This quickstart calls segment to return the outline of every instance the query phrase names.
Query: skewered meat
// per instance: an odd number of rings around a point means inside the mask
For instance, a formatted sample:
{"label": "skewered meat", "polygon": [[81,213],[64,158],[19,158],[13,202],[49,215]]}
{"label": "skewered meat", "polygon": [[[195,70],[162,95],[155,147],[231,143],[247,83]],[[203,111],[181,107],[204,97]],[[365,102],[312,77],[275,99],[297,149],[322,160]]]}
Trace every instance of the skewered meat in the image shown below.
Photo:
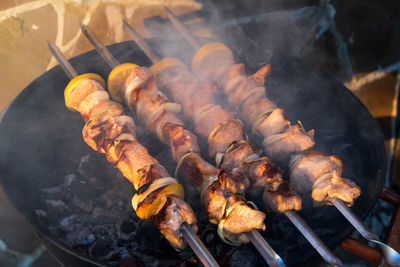
{"label": "skewered meat", "polygon": [[[263,145],[267,155],[274,159],[281,160],[296,153],[304,153],[314,146],[314,130],[306,131],[301,124],[293,125],[285,118],[284,110],[278,107],[266,97],[264,84],[266,75],[270,72],[271,68],[269,64],[263,67],[253,75],[248,76],[244,75],[244,64],[234,64],[233,55],[227,46],[221,43],[210,43],[200,48],[192,59],[192,70],[200,77],[206,81],[210,81],[218,85],[226,96],[232,108],[240,110],[245,120],[251,125],[253,130],[264,137]],[[360,188],[349,179],[340,177],[343,167],[341,161],[338,157],[317,152],[310,152],[304,155],[300,154],[293,156],[290,174],[291,183],[296,191],[301,194],[311,192],[314,201],[329,201],[329,198],[336,197],[351,205],[354,199],[360,195]],[[269,194],[265,193],[263,199],[268,199]],[[213,62],[213,56],[219,59]]]}
{"label": "skewered meat", "polygon": [[[215,104],[212,94],[215,90],[210,84],[202,83],[190,73],[186,66],[176,58],[167,58],[157,63],[151,67],[157,77],[158,85],[160,89],[168,92],[183,108],[185,117],[193,121],[195,125],[195,131],[204,138],[208,138],[209,150],[210,157],[215,157],[218,165],[230,174],[222,184],[225,188],[229,188],[230,192],[240,193],[244,192],[248,187],[252,187],[253,192],[260,193],[265,187],[269,193],[267,194],[266,203],[271,203],[270,208],[276,211],[283,212],[286,210],[301,208],[301,199],[294,191],[289,188],[287,193],[277,189],[283,182],[279,167],[273,164],[266,158],[259,157],[262,151],[252,146],[249,142],[245,140],[241,121],[234,118],[232,113]],[[286,205],[282,203],[278,205],[276,201],[287,202]],[[198,96],[204,96],[199,98],[197,103]]]}
{"label": "skewered meat", "polygon": [[290,164],[290,175],[296,191],[302,194],[311,192],[313,199],[317,201],[329,201],[330,198],[338,198],[351,205],[354,199],[360,195],[360,188],[353,182],[349,179],[341,177],[343,166],[342,160],[336,156],[315,151],[312,151],[305,154],[300,154],[293,157]]}
{"label": "skewered meat", "polygon": [[99,76],[93,74],[79,76],[71,81],[65,91],[65,98],[67,107],[80,112],[86,123],[83,130],[84,141],[95,150],[106,155],[107,159],[114,164],[134,186],[136,192],[132,200],[132,204],[139,218],[153,222],[172,245],[179,249],[183,249],[186,245],[179,232],[179,228],[185,221],[195,231],[197,231],[196,220],[193,211],[187,203],[183,201],[183,187],[174,179],[169,176],[165,168],[159,164],[157,160],[150,156],[145,148],[136,141],[135,132],[135,124],[132,118],[125,115],[121,105],[110,100],[104,89]]}
{"label": "skewered meat", "polygon": [[[266,65],[253,75],[249,76],[244,74],[244,64],[234,64],[233,56],[228,47],[220,43],[210,43],[200,48],[196,53],[192,60],[192,69],[197,76],[207,81],[211,81],[219,86],[226,96],[231,107],[241,112],[243,117],[251,124],[253,130],[261,135],[265,138],[263,144],[267,155],[272,158],[281,160],[286,158],[293,152],[300,152],[308,150],[314,145],[313,134],[313,130],[307,132],[301,127],[297,125],[290,126],[290,122],[285,117],[282,110],[277,110],[276,105],[266,98],[264,84],[265,76],[270,72],[270,65]],[[214,56],[217,60],[213,60]]]}
{"label": "skewered meat", "polygon": [[[170,146],[173,158],[177,164],[177,174],[185,178],[187,183],[191,190],[203,191],[202,200],[205,206],[210,222],[215,223],[220,223],[228,209],[233,212],[228,221],[239,220],[234,214],[240,215],[244,212],[238,212],[237,209],[247,209],[246,213],[249,217],[240,224],[228,223],[221,228],[220,235],[231,243],[238,244],[242,241],[249,241],[242,237],[245,232],[254,229],[265,229],[264,222],[265,214],[248,206],[242,196],[240,195],[245,186],[236,183],[238,175],[236,172],[220,172],[214,167],[209,164],[200,157],[196,136],[184,128],[182,121],[174,114],[180,111],[180,105],[168,102],[167,97],[158,90],[152,72],[147,68],[135,66],[131,68],[125,79],[119,91],[114,91],[114,94],[122,95],[125,103],[132,109],[151,132],[157,136],[159,140]],[[232,199],[239,201],[244,205],[237,205],[233,207],[234,203]],[[204,114],[198,115],[200,121],[203,121]],[[204,109],[203,112],[208,115],[208,110]],[[214,190],[208,190],[211,185]],[[241,189],[236,190],[237,184]]]}

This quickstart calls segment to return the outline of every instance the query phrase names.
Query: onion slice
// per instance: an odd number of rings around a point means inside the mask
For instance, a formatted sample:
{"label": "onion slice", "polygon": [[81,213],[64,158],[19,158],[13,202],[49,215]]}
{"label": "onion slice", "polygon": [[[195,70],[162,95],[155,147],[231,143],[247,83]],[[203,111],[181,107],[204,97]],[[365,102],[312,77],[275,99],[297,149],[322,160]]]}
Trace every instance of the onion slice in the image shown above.
{"label": "onion slice", "polygon": [[174,183],[178,184],[178,183],[174,178],[170,177],[163,177],[165,178],[158,179],[152,182],[151,184],[143,193],[139,194],[136,193],[132,199],[132,205],[135,211],[137,210],[139,204],[152,192],[162,187],[164,187]]}

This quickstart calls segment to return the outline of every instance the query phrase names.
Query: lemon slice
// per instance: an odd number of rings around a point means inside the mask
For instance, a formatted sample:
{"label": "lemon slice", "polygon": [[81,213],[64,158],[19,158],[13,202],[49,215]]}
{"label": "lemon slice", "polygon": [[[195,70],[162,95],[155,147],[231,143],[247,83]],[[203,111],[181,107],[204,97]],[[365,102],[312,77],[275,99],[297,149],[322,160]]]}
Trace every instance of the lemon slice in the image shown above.
{"label": "lemon slice", "polygon": [[196,53],[192,59],[192,72],[196,72],[200,71],[203,61],[208,55],[218,52],[218,56],[222,56],[227,58],[229,59],[233,59],[233,55],[230,49],[224,44],[220,42],[214,42],[205,45],[200,48]]}
{"label": "lemon slice", "polygon": [[109,93],[110,93],[112,99],[119,102],[123,102],[123,95],[121,94],[121,90],[128,76],[132,73],[133,69],[139,67],[138,65],[130,63],[125,63],[120,65],[119,65],[113,69],[109,75],[107,83]]}
{"label": "lemon slice", "polygon": [[87,73],[78,76],[71,80],[65,89],[64,92],[65,105],[72,111],[77,111],[77,110],[74,106],[78,105],[79,107],[79,103],[74,103],[70,98],[70,94],[71,92],[79,82],[85,79],[91,79],[96,81],[100,83],[103,88],[105,87],[105,82],[103,78],[99,75],[94,73]]}
{"label": "lemon slice", "polygon": [[166,58],[156,63],[152,66],[150,68],[155,75],[156,75],[167,68],[174,66],[180,66],[186,68],[186,66],[183,62],[176,58]]}

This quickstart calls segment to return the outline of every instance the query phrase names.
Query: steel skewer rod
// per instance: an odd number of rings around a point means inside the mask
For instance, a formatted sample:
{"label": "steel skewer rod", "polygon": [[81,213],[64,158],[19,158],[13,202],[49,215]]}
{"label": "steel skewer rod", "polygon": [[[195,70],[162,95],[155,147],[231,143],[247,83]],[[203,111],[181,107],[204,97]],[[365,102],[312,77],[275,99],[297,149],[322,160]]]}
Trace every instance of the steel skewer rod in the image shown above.
{"label": "steel skewer rod", "polygon": [[253,229],[247,233],[246,234],[247,238],[249,238],[250,242],[254,245],[259,252],[266,260],[269,266],[273,267],[286,266],[282,259],[281,258],[266,241],[258,231]]}
{"label": "steel skewer rod", "polygon": [[47,43],[49,48],[53,55],[56,59],[66,74],[71,80],[76,77],[79,75],[69,62],[65,56],[59,49],[58,47],[49,41],[47,39]]}
{"label": "steel skewer rod", "polygon": [[354,212],[341,200],[337,198],[331,198],[330,201],[342,214],[353,226],[364,238],[377,244],[378,244],[384,255],[386,261],[392,266],[400,266],[400,254],[388,245],[380,241],[378,236],[368,228]]}
{"label": "steel skewer rod", "polygon": [[168,17],[169,19],[172,23],[179,31],[192,46],[197,50],[201,47],[200,46],[196,40],[194,38],[189,32],[187,29],[182,23],[173,13],[168,7],[164,6],[165,9]]}
{"label": "steel skewer rod", "polygon": [[343,266],[343,264],[331,251],[320,239],[304,220],[299,216],[297,212],[291,211],[287,211],[284,213],[288,218],[296,227],[321,256],[326,262],[334,266]]}
{"label": "steel skewer rod", "polygon": [[[295,211],[288,211],[284,213],[289,219],[296,227],[308,241],[317,251],[324,259],[327,262],[333,265],[340,266],[344,265],[341,262],[331,251],[320,239],[307,224]],[[180,31],[181,31],[182,35],[186,38],[188,32],[186,28],[182,23],[169,9],[165,7],[169,18],[175,27]],[[191,38],[186,40],[197,50],[201,46],[193,39],[195,38]]]}
{"label": "steel skewer rod", "polygon": [[127,21],[123,19],[123,24],[128,30],[128,32],[132,38],[136,43],[143,51],[147,56],[153,63],[153,64],[161,60],[159,58],[153,51],[141,37]]}
{"label": "steel skewer rod", "polygon": [[[258,231],[254,230],[253,231],[247,232],[246,235],[252,243],[264,258],[270,266],[286,266],[283,261],[280,257],[265,240]],[[153,63],[153,64],[159,61],[158,57],[155,58],[154,62],[151,55],[154,53],[150,47],[140,36],[133,28],[133,27],[124,20],[124,24],[134,40],[137,44],[150,59]]]}
{"label": "steel skewer rod", "polygon": [[[187,225],[183,224],[181,227],[180,231],[182,235],[192,249],[204,265],[205,266],[216,267],[220,266],[218,264],[207,249],[202,242],[193,232]],[[49,41],[47,41],[49,49],[56,58],[58,62],[64,71],[71,80],[79,75],[63,54],[58,47]],[[117,63],[119,61],[115,60]]]}
{"label": "steel skewer rod", "polygon": [[[91,30],[90,28],[85,25],[81,23],[80,22],[80,27],[85,36],[89,39],[89,40],[94,40],[93,42],[91,41],[92,45],[95,46],[96,50],[102,52],[99,52],[100,55],[107,63],[109,65],[113,68],[117,67],[120,63],[118,61],[103,44],[98,38]],[[89,38],[88,36],[90,36],[90,39]]]}

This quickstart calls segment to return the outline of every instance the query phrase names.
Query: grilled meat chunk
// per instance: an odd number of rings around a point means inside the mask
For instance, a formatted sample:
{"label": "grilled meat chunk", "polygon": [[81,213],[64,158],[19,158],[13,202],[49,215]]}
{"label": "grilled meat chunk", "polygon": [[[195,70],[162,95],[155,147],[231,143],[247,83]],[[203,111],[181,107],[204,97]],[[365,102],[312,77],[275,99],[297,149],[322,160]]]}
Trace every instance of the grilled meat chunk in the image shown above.
{"label": "grilled meat chunk", "polygon": [[192,209],[187,203],[180,199],[175,197],[163,197],[166,198],[166,202],[162,209],[156,214],[152,220],[160,231],[176,248],[181,249],[185,248],[185,243],[181,235],[180,230],[182,224],[187,223],[192,229],[195,233],[199,230],[196,224],[197,221],[195,217]]}
{"label": "grilled meat chunk", "polygon": [[222,189],[220,182],[218,180],[214,180],[202,193],[202,200],[207,208],[206,211],[209,216],[210,222],[217,224],[219,229],[218,232],[221,238],[228,243],[235,245],[239,245],[241,243],[246,243],[249,241],[243,235],[244,233],[254,229],[260,229],[265,230],[264,219],[265,221],[265,215],[263,212],[259,211],[248,205],[241,195],[233,194]]}
{"label": "grilled meat chunk", "polygon": [[[239,200],[237,194],[228,198],[226,211],[224,215],[223,228],[225,234],[225,238],[231,239],[235,239],[238,235],[242,235],[242,234],[254,229],[260,229],[265,230],[264,219],[265,221],[265,214],[249,206],[249,204]],[[253,218],[250,221],[249,218]]]}
{"label": "grilled meat chunk", "polygon": [[315,151],[312,151],[305,154],[300,154],[293,157],[291,161],[290,175],[290,179],[296,191],[300,194],[311,192],[313,199],[318,202],[327,201],[331,198],[337,198],[342,200],[351,206],[354,200],[360,195],[360,188],[352,181],[346,178],[342,178],[343,163],[341,159],[336,156]]}
{"label": "grilled meat chunk", "polygon": [[308,150],[315,144],[313,136],[314,136],[314,129],[307,132],[299,125],[295,125],[293,126],[289,126],[286,131],[282,133],[270,136],[265,138],[263,142],[266,154],[270,157],[279,160],[285,159],[288,155],[292,153],[296,153]]}
{"label": "grilled meat chunk", "polygon": [[218,176],[219,170],[210,164],[202,158],[199,154],[195,153],[189,153],[180,159],[176,168],[176,177],[181,177],[186,179],[186,187],[192,191],[196,190],[197,192],[199,188],[205,188],[211,179]]}
{"label": "grilled meat chunk", "polygon": [[267,190],[264,191],[263,198],[265,203],[268,203],[268,207],[272,210],[276,212],[284,212],[290,210],[300,210],[302,206],[302,200],[294,190],[290,187],[289,183],[283,180],[275,180],[267,185]]}

